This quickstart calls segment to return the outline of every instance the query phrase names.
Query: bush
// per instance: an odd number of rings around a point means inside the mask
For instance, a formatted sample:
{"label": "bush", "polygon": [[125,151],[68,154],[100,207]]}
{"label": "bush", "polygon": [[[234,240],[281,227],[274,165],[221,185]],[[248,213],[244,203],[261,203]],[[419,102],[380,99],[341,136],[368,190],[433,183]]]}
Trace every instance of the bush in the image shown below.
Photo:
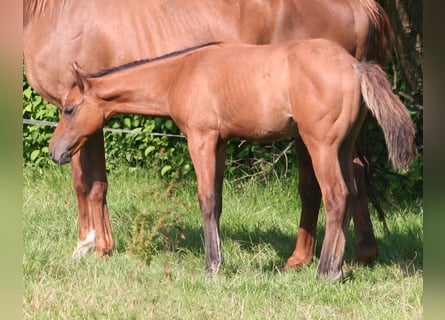
{"label": "bush", "polygon": [[[54,129],[54,127],[42,125],[33,125],[23,124],[23,157],[25,165],[37,166],[39,167],[51,165],[51,162],[48,156],[48,143]],[[29,85],[26,80],[25,73],[23,73],[23,118],[28,119],[57,122],[59,112],[57,108],[40,97]]]}

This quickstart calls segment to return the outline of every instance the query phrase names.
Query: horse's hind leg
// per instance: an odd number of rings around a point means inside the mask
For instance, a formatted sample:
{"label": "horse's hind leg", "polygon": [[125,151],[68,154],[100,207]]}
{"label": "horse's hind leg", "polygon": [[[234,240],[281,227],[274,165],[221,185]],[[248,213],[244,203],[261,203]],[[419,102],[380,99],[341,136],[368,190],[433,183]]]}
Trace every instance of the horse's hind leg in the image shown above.
{"label": "horse's hind leg", "polygon": [[107,254],[113,249],[114,244],[106,201],[107,181],[105,167],[103,133],[99,132],[90,138],[86,145],[72,158],[71,162],[72,168],[73,182],[77,197],[79,216],[79,226],[78,243],[73,253],[73,257],[78,257],[83,255],[91,249],[95,247],[97,252],[101,254]]}
{"label": "horse's hind leg", "polygon": [[357,188],[357,197],[352,200],[351,207],[354,225],[354,229],[356,244],[356,251],[354,259],[355,262],[361,264],[369,264],[375,261],[378,255],[377,243],[375,237],[368,207],[368,200],[365,183],[365,170],[364,165],[358,157],[354,157],[353,162],[355,184]]}
{"label": "horse's hind leg", "polygon": [[310,263],[313,259],[316,236],[316,231],[317,223],[321,201],[321,191],[314,173],[311,160],[305,145],[299,136],[294,143],[296,143],[298,167],[298,190],[300,195],[302,207],[300,223],[295,248],[291,256],[286,262],[284,269],[295,268]]}

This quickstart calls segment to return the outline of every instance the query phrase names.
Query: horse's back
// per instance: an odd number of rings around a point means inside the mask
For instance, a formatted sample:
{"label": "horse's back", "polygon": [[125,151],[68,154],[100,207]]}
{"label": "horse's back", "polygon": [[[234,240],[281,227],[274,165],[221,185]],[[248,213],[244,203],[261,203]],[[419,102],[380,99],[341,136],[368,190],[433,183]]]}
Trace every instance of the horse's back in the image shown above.
{"label": "horse's back", "polygon": [[[92,72],[132,61],[161,55],[173,51],[212,41],[229,41],[255,43],[276,43],[286,41],[319,37],[330,39],[339,43],[354,55],[359,54],[358,47],[365,45],[369,28],[369,20],[361,3],[368,0],[344,0],[328,1],[317,0],[271,1],[231,1],[215,0],[207,2],[201,1],[143,1],[129,0],[123,5],[121,1],[68,1],[38,0],[38,4],[50,3],[50,5],[36,5],[28,0],[24,2],[24,17],[32,22],[24,21],[24,55],[30,84],[47,99],[58,105],[71,87],[73,78],[67,70],[70,64],[76,61],[86,70]],[[42,12],[29,13],[37,8]]]}
{"label": "horse's back", "polygon": [[24,29],[24,53],[28,79],[31,85],[47,99],[58,105],[71,86],[73,80],[68,68],[75,60],[87,71],[92,72],[137,60],[153,57],[207,42],[218,40],[228,40],[239,41],[239,25],[235,11],[237,7],[232,3],[224,1],[212,1],[211,5],[204,5],[200,2],[166,1],[143,1],[129,0],[123,5],[121,1],[57,1],[41,0],[51,4],[51,6],[43,6],[39,16],[34,16]]}

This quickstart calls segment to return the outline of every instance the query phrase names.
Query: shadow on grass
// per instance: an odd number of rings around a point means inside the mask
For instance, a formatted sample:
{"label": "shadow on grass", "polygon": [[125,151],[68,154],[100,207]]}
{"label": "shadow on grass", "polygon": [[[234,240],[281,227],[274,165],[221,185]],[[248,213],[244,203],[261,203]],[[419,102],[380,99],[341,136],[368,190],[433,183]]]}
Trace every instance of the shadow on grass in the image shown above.
{"label": "shadow on grass", "polygon": [[391,231],[389,234],[385,234],[383,237],[378,239],[379,258],[378,263],[386,265],[391,265],[398,264],[408,275],[417,270],[423,270],[423,238],[419,235],[422,235],[422,227],[417,225],[407,227],[407,229],[402,231],[398,230]]}
{"label": "shadow on grass", "polygon": [[[416,272],[423,270],[423,243],[421,226],[415,225],[404,227],[404,231],[394,230],[377,238],[379,256],[376,262],[377,264],[391,266],[397,265],[404,271],[406,276],[410,276]],[[295,235],[284,233],[277,228],[270,227],[270,229],[249,231],[239,229],[231,230],[221,230],[222,238],[222,242],[230,241],[236,243],[240,249],[248,253],[255,254],[258,250],[266,245],[270,246],[275,252],[279,261],[270,261],[270,263],[262,265],[263,271],[275,271],[282,267],[293,251],[296,239]],[[204,255],[203,233],[202,228],[198,228],[186,226],[182,229],[185,239],[179,242],[176,250],[180,251],[183,250],[191,252],[197,255]],[[353,260],[355,249],[355,243],[354,234],[351,227],[348,233],[348,235],[344,259],[348,264]],[[318,259],[325,231],[324,225],[319,225],[316,238],[317,243],[315,255]]]}
{"label": "shadow on grass", "polygon": [[[148,217],[157,210],[158,217],[147,219],[148,225],[152,225],[154,221],[160,220],[166,227],[163,232],[164,240],[167,239],[167,243],[157,247],[156,251],[189,252],[196,256],[204,256],[204,248],[202,223],[192,225],[187,222],[188,215],[197,209],[178,199],[173,200],[165,195],[155,198],[161,204],[155,208],[156,202],[152,203],[152,208],[147,212],[135,206],[128,206],[119,215],[119,229],[124,239],[132,239],[135,235],[131,234],[133,230],[135,213],[141,212]],[[423,269],[423,251],[422,226],[418,223],[403,223],[404,216],[390,218],[392,222],[388,221],[391,232],[387,233],[377,232],[377,241],[379,254],[376,264],[391,266],[397,265],[409,275]],[[276,270],[283,265],[292,253],[294,249],[297,232],[293,233],[285,232],[273,225],[255,229],[251,224],[245,226],[239,225],[228,227],[221,226],[221,238],[224,245],[229,243],[245,253],[254,255],[267,246],[267,250],[272,249],[274,257],[269,263],[260,265],[265,271]],[[351,223],[347,237],[347,241],[344,259],[346,263],[350,263],[354,258],[355,250],[355,239]],[[325,226],[321,218],[317,230],[315,256],[317,261],[319,256],[325,231]],[[117,251],[127,251],[129,247],[129,241],[117,242]],[[378,222],[374,222],[374,229],[382,229]],[[169,220],[171,224],[166,224]]]}

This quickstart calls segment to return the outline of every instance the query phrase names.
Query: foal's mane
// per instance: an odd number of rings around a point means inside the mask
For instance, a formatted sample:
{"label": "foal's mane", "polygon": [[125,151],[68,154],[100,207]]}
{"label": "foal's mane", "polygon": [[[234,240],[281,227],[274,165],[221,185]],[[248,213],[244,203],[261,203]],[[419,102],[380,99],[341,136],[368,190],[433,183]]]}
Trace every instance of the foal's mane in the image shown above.
{"label": "foal's mane", "polygon": [[138,66],[156,61],[162,60],[177,56],[191,52],[204,47],[220,44],[222,42],[211,42],[192,47],[177,51],[171,52],[161,56],[153,58],[149,58],[140,60],[133,61],[122,65],[101,70],[97,72],[85,75],[88,78],[97,78],[113,73],[131,68]]}

